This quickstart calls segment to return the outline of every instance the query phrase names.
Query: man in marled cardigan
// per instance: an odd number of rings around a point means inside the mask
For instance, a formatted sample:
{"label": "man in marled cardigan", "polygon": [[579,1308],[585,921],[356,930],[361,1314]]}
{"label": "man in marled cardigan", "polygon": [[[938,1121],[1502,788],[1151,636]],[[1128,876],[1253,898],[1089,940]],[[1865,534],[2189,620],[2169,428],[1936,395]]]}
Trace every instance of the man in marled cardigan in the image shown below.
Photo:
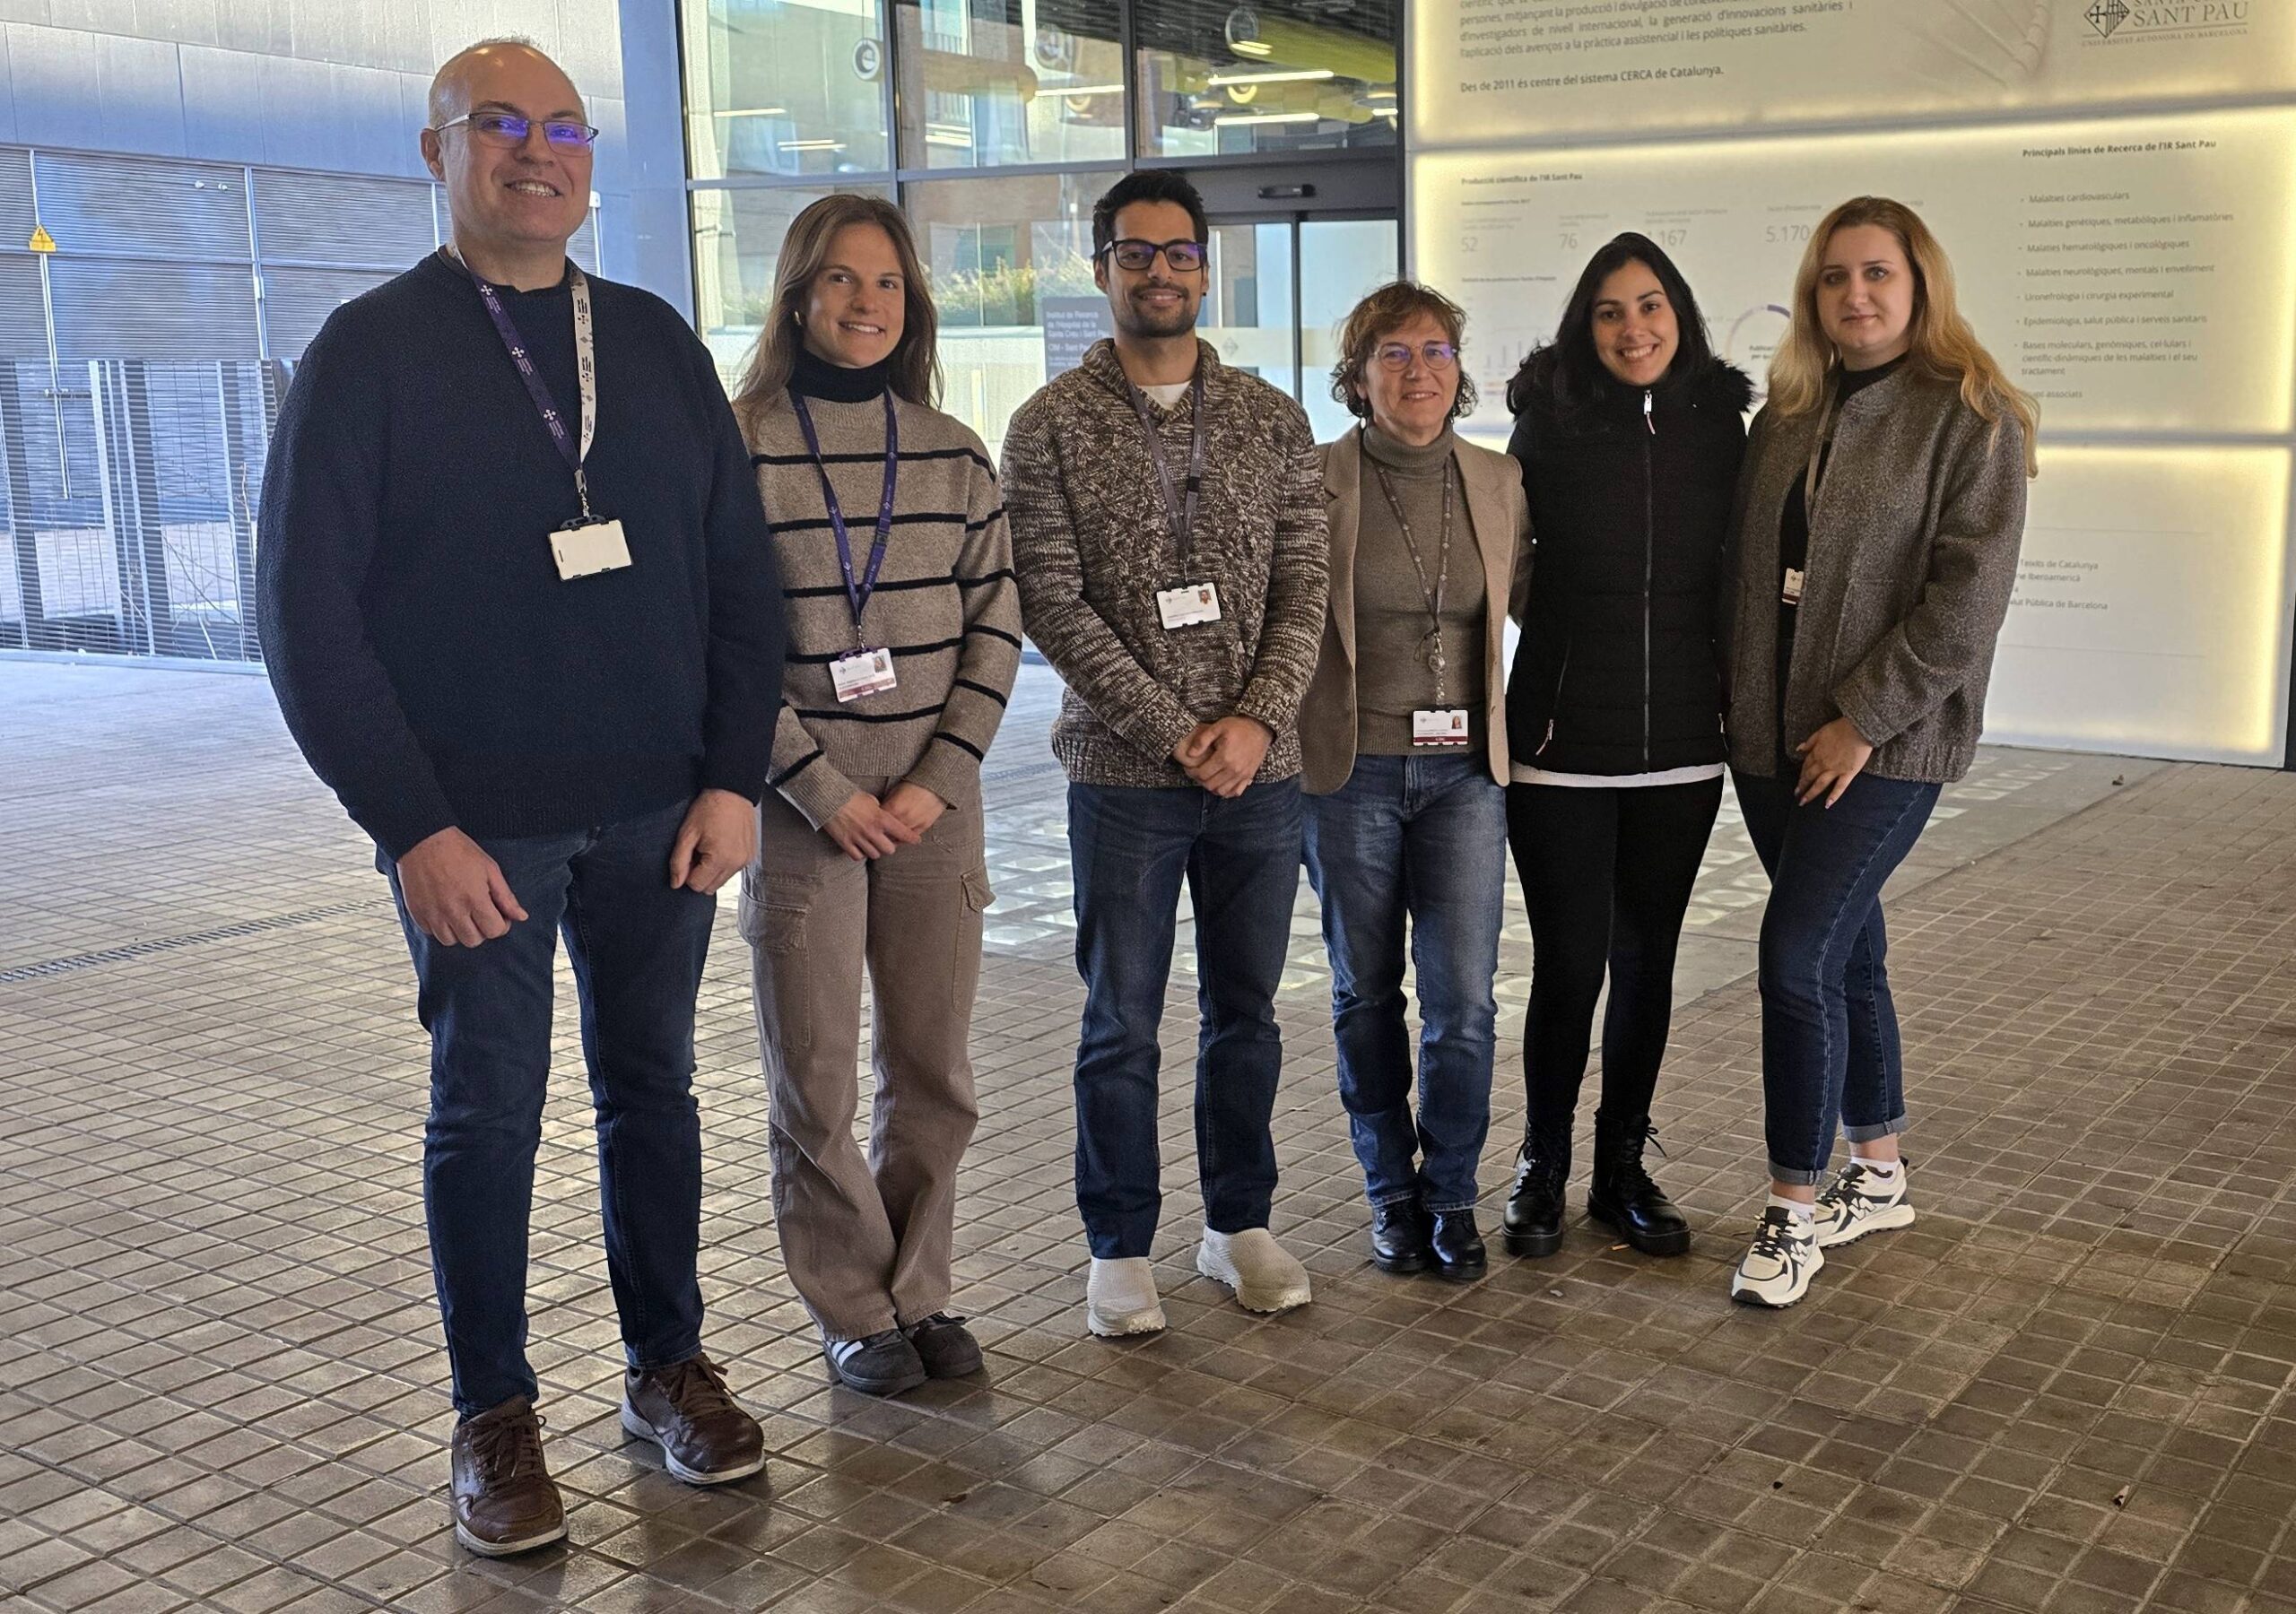
{"label": "man in marled cardigan", "polygon": [[[1277,1172],[1269,1125],[1283,1054],[1272,1001],[1285,959],[1300,863],[1298,709],[1317,660],[1326,600],[1327,558],[1319,463],[1305,413],[1286,394],[1225,365],[1193,333],[1207,280],[1204,207],[1191,185],[1170,172],[1141,171],[1118,181],[1093,213],[1096,279],[1111,301],[1117,332],[1014,415],[1004,444],[1004,482],[1026,629],[1069,685],[1052,743],[1067,773],[1079,965],[1087,993],[1076,1070],[1078,1200],[1092,1256],[1086,1323],[1104,1336],[1152,1332],[1165,1326],[1148,1259],[1161,1206],[1157,1136],[1159,1037],[1184,875],[1196,921],[1201,1023],[1195,1117],[1206,1226],[1196,1264],[1255,1311],[1279,1311],[1310,1299],[1308,1274],[1267,1230]],[[1185,584],[1190,603],[1212,589],[1217,615],[1160,598]],[[1190,457],[1199,415],[1203,451]]]}

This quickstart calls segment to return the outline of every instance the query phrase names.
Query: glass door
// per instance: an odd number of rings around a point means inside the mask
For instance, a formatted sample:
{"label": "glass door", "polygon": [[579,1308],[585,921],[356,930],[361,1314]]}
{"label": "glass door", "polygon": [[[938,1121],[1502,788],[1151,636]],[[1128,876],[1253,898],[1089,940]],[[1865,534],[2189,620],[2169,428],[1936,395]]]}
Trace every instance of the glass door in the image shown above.
{"label": "glass door", "polygon": [[1338,357],[1337,328],[1361,296],[1398,275],[1398,230],[1395,217],[1338,219],[1294,216],[1219,221],[1211,229],[1211,282],[1199,329],[1227,363],[1258,375],[1303,404],[1319,442],[1337,438],[1352,418],[1330,395],[1329,374]]}

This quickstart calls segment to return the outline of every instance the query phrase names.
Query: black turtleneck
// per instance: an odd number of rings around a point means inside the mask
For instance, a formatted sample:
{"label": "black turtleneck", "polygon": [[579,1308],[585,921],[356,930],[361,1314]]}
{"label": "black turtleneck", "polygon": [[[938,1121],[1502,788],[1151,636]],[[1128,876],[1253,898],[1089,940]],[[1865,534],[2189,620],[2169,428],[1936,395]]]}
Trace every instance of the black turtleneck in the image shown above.
{"label": "black turtleneck", "polygon": [[835,402],[857,403],[869,401],[882,395],[888,384],[890,359],[870,366],[853,368],[834,364],[815,355],[810,349],[800,346],[788,385],[803,395]]}
{"label": "black turtleneck", "polygon": [[[1781,752],[1785,744],[1782,714],[1796,629],[1798,605],[1784,602],[1785,572],[1806,570],[1809,524],[1804,477],[1796,476],[1790,485],[1781,515],[1779,535],[1779,583],[1781,602],[1778,618],[1775,687],[1780,714],[1779,727]],[[1905,363],[1905,354],[1884,363],[1864,370],[1841,370],[1836,382],[1833,412],[1837,419],[1840,406],[1857,393],[1895,373]],[[1820,448],[1816,481],[1822,485],[1831,456],[1831,430]],[[1782,754],[1779,761],[1782,772],[1799,766]]]}

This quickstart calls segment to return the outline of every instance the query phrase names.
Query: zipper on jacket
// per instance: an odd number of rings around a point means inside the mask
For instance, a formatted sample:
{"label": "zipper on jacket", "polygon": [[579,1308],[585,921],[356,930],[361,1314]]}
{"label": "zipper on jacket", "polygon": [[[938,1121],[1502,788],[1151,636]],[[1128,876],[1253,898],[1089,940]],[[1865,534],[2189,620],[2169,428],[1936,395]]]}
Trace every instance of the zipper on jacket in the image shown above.
{"label": "zipper on jacket", "polygon": [[1643,400],[1643,415],[1648,432],[1644,445],[1646,523],[1645,558],[1642,599],[1643,674],[1642,709],[1642,772],[1651,771],[1650,705],[1651,701],[1651,594],[1654,577],[1655,526],[1655,466],[1650,438],[1656,436],[1652,393],[1646,388]]}
{"label": "zipper on jacket", "polygon": [[1533,753],[1534,758],[1544,754],[1554,738],[1560,713],[1561,698],[1567,677],[1568,667],[1572,653],[1572,643],[1567,639],[1565,652],[1550,703],[1550,718],[1539,745]]}

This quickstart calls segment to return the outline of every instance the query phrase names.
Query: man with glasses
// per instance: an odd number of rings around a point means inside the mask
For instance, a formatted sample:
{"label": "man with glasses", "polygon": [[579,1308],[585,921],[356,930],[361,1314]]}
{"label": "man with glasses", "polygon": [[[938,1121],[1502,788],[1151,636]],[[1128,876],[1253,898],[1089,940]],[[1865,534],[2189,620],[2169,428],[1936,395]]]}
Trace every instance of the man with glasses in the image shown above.
{"label": "man with glasses", "polygon": [[1067,772],[1078,959],[1087,994],[1075,1072],[1078,1201],[1091,1252],[1086,1325],[1103,1336],[1153,1332],[1166,1325],[1148,1258],[1159,1218],[1158,1045],[1183,880],[1196,916],[1201,1022],[1194,1114],[1205,1219],[1196,1270],[1231,1288],[1245,1308],[1272,1313],[1309,1301],[1309,1275],[1268,1231],[1277,1170],[1269,1125],[1283,1054],[1272,1002],[1287,955],[1303,831],[1296,714],[1318,658],[1328,573],[1320,465],[1304,411],[1289,395],[1223,363],[1194,332],[1209,279],[1204,205],[1182,176],[1146,169],[1119,180],[1093,212],[1096,281],[1111,302],[1116,333],[1017,412],[1004,443],[1004,483],[1027,629],[1068,686],[1052,743]]}
{"label": "man with glasses", "polygon": [[596,1127],[607,1262],[624,1343],[622,1427],[661,1447],[670,1473],[699,1485],[741,1478],[762,1468],[762,1435],[701,1349],[697,1260],[702,1158],[692,1078],[695,1003],[719,887],[750,859],[779,695],[783,614],[771,549],[744,446],[707,351],[674,311],[647,292],[582,274],[565,254],[589,206],[594,134],[572,83],[530,44],[490,40],[439,70],[421,148],[448,195],[453,237],[445,249],[332,315],[299,366],[270,455],[261,511],[260,623],[268,667],[290,728],[313,768],[376,844],[412,955],[432,1057],[423,1167],[425,1208],[457,1409],[450,1497],[457,1537],[474,1552],[503,1556],[563,1537],[564,1512],[543,1462],[525,1307],[529,1214],[552,1043],[553,950],[561,929],[574,969]]}

